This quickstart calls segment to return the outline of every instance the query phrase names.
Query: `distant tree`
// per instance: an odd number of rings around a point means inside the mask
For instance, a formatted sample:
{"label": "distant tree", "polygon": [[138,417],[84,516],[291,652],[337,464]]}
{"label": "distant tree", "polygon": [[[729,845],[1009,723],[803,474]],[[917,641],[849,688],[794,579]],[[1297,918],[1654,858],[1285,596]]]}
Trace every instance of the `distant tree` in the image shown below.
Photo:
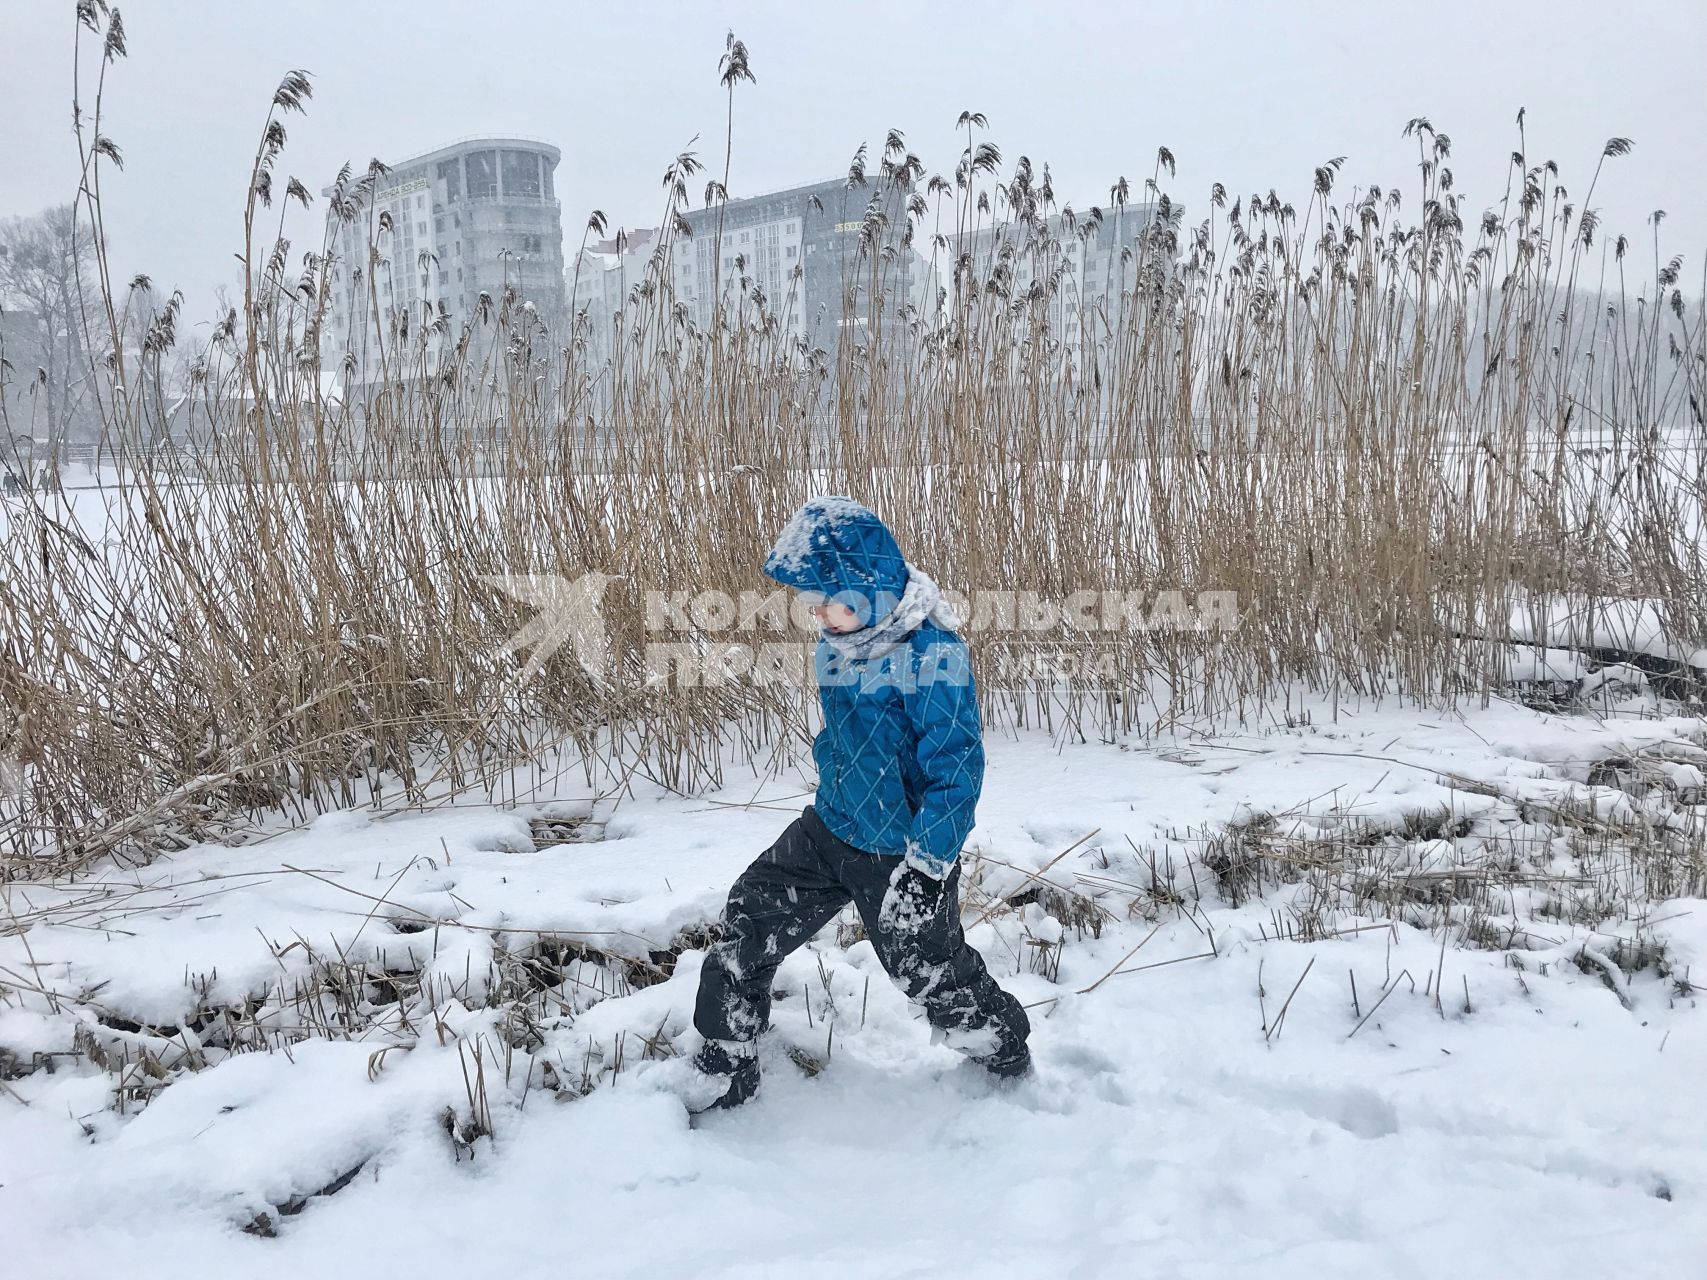
{"label": "distant tree", "polygon": [[87,329],[102,313],[95,283],[93,242],[86,228],[78,227],[73,206],[67,203],[31,216],[0,220],[0,304],[12,321],[1,330],[10,340],[3,355],[10,368],[0,372],[14,391],[27,390],[36,397],[30,417],[54,448],[82,416],[92,416],[93,355]]}

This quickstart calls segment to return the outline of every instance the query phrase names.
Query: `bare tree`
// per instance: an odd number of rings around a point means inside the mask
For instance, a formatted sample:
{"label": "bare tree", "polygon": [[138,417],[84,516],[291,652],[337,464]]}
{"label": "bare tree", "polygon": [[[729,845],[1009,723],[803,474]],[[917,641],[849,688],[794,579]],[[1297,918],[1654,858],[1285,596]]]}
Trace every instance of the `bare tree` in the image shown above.
{"label": "bare tree", "polygon": [[0,380],[35,397],[29,416],[54,449],[91,406],[94,352],[87,334],[88,321],[102,313],[94,284],[94,249],[87,229],[78,227],[73,205],[51,207],[36,215],[0,220],[0,307],[6,314],[0,336],[6,347],[1,353],[10,369],[0,369]]}

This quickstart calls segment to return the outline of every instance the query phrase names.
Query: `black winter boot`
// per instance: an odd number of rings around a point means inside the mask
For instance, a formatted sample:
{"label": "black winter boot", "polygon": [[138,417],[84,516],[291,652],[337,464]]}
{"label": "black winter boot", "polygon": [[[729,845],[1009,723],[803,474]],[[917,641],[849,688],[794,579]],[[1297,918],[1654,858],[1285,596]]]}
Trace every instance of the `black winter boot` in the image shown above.
{"label": "black winter boot", "polygon": [[695,1056],[693,1066],[704,1075],[729,1077],[731,1083],[725,1093],[705,1109],[733,1108],[747,1102],[757,1091],[760,1076],[755,1044],[749,1046],[751,1052],[731,1051],[721,1041],[707,1040]]}
{"label": "black winter boot", "polygon": [[1027,1044],[1022,1040],[1010,1048],[1005,1047],[991,1056],[973,1059],[992,1075],[1001,1079],[1016,1079],[1027,1075],[1031,1069],[1031,1056]]}

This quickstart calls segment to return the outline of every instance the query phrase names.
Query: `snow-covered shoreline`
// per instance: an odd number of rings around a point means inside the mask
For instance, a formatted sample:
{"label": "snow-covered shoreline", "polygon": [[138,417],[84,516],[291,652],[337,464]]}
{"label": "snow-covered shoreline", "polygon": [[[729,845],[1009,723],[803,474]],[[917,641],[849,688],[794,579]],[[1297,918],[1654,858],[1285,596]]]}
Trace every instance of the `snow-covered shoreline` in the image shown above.
{"label": "snow-covered shoreline", "polygon": [[760,1099],[693,1132],[661,1084],[663,1060],[693,1045],[688,1016],[703,934],[730,880],[804,804],[812,780],[793,774],[690,799],[637,783],[620,801],[567,794],[524,808],[340,813],[233,848],[207,846],[58,889],[11,885],[0,943],[0,1044],[14,1056],[0,1103],[0,1237],[17,1275],[175,1274],[183,1257],[248,1273],[718,1275],[1448,1275],[1462,1271],[1694,1276],[1707,1249],[1707,1111],[1700,1103],[1707,1039],[1689,975],[1707,974],[1707,901],[1632,897],[1652,876],[1619,841],[1704,820],[1689,757],[1706,737],[1701,719],[1558,716],[1503,702],[1453,712],[1295,704],[1251,728],[1060,748],[1038,734],[990,741],[990,771],[969,851],[968,935],[1034,1016],[1037,1076],[999,1091],[961,1069],[881,974],[869,946],[840,921],[783,966]]}

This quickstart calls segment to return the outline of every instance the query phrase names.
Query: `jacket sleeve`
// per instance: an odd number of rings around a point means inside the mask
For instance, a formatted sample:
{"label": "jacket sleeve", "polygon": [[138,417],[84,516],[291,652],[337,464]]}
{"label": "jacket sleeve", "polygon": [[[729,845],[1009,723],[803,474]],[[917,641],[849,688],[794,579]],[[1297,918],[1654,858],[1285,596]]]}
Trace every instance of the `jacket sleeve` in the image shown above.
{"label": "jacket sleeve", "polygon": [[985,761],[976,692],[966,646],[958,637],[952,636],[927,643],[917,655],[915,677],[902,698],[916,741],[916,759],[925,780],[924,791],[906,843],[905,857],[908,864],[938,880],[946,878],[974,823],[975,809],[981,790]]}

